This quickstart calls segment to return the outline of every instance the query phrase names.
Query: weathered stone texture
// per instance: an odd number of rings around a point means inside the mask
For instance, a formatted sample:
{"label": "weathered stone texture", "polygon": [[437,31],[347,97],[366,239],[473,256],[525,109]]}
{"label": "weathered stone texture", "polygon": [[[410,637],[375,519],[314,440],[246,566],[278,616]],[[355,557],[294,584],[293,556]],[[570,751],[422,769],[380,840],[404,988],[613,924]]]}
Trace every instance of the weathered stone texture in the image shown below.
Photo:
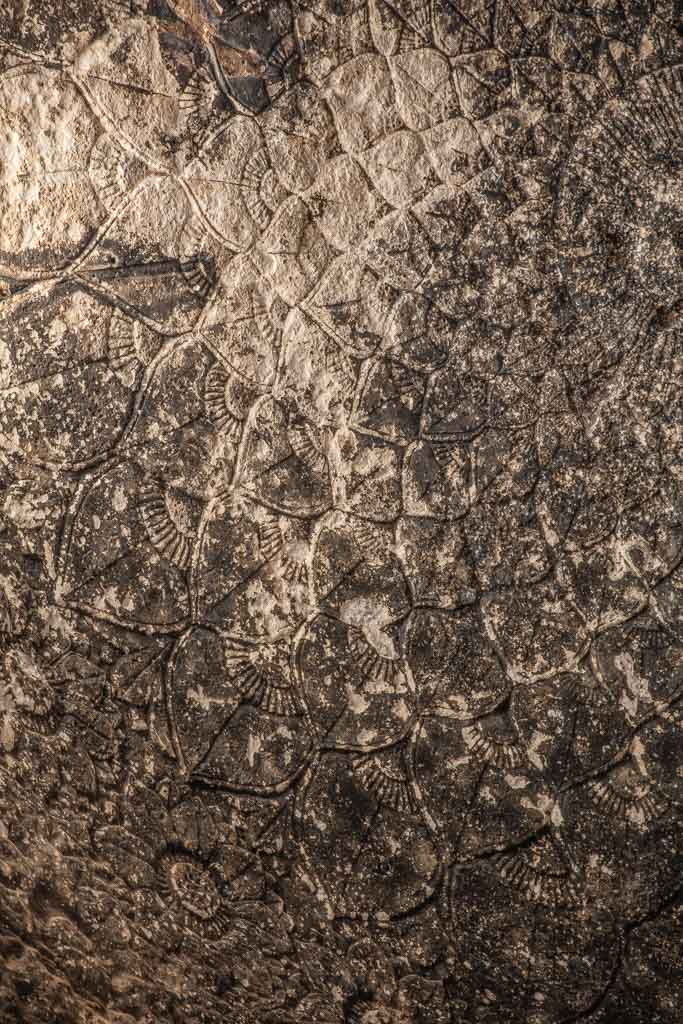
{"label": "weathered stone texture", "polygon": [[681,937],[683,762],[683,303],[683,61],[678,4],[661,0],[248,0],[0,0],[0,1024],[565,1024],[679,1024],[683,1017]]}

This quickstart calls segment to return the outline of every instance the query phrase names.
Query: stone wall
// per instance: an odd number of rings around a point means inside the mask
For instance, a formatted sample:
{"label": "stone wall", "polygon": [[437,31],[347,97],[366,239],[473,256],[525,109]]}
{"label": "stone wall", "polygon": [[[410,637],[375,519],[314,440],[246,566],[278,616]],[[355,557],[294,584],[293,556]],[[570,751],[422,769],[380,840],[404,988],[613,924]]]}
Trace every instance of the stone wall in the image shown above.
{"label": "stone wall", "polygon": [[683,1021],[682,909],[683,661],[682,264],[683,63],[678,4],[640,0],[0,0],[0,1024],[664,1024]]}

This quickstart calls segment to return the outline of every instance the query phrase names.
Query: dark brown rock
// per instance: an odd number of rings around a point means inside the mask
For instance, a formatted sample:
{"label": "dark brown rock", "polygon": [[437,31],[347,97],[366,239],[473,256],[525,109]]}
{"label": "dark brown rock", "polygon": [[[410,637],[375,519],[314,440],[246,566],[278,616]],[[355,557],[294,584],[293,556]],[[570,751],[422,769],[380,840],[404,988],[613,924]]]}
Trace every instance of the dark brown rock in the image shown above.
{"label": "dark brown rock", "polygon": [[683,682],[682,268],[683,62],[677,5],[663,0],[102,0],[0,1],[0,1024],[570,1024],[677,1024],[683,1017],[681,953]]}

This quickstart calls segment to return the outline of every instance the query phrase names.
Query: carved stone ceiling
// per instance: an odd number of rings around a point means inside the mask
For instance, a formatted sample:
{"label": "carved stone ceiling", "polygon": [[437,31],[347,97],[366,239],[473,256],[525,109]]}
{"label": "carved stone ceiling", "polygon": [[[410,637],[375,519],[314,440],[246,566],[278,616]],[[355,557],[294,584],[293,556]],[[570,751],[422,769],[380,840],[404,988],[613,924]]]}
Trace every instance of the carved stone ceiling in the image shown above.
{"label": "carved stone ceiling", "polygon": [[682,263],[683,62],[678,3],[645,0],[0,0],[0,1023],[62,1024],[679,1024],[683,1017],[682,911],[683,661]]}

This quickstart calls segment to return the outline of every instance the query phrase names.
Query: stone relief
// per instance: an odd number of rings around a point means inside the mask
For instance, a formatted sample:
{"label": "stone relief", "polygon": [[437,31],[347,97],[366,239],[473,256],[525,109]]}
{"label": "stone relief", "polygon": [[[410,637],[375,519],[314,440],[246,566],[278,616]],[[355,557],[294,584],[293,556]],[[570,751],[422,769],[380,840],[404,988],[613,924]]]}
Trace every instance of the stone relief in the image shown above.
{"label": "stone relief", "polygon": [[675,1024],[683,1018],[682,902],[683,664],[682,262],[683,52],[677,3],[648,0],[62,0],[55,6],[0,0],[0,1021],[52,1024],[565,1024]]}

